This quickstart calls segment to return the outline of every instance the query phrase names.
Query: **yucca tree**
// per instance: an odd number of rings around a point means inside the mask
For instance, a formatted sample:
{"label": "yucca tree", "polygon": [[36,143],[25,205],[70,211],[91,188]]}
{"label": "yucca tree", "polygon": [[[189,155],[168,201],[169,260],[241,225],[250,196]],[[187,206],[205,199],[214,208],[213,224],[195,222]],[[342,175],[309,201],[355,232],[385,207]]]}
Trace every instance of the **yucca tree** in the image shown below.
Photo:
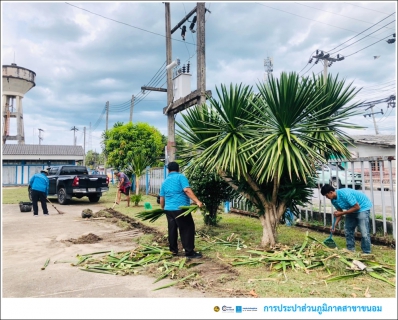
{"label": "yucca tree", "polygon": [[145,174],[146,168],[152,164],[149,158],[142,153],[138,153],[134,154],[131,160],[131,164],[126,168],[126,171],[129,175],[134,174],[135,176],[135,183],[136,185],[135,192],[137,196],[139,193],[139,180],[141,176]]}
{"label": "yucca tree", "polygon": [[[277,244],[277,226],[287,207],[296,210],[298,205],[309,201],[312,193],[314,170],[314,163],[326,161],[320,150],[342,157],[348,154],[346,147],[339,141],[341,134],[339,123],[344,123],[345,127],[355,127],[344,122],[354,113],[340,112],[353,97],[354,92],[340,99],[338,107],[330,100],[323,86],[319,86],[316,79],[301,78],[295,73],[282,73],[279,80],[271,76],[266,83],[256,85],[260,93],[254,94],[251,87],[240,85],[230,85],[229,90],[222,84],[220,90],[216,89],[218,100],[210,97],[209,104],[191,108],[183,117],[183,123],[178,123],[186,139],[194,145],[194,152],[183,151],[182,158],[188,161],[195,159],[187,169],[200,165],[208,170],[215,170],[240,194],[256,207],[263,227],[263,236],[260,242],[264,247]],[[313,132],[327,133],[336,138],[327,142],[314,136]]]}
{"label": "yucca tree", "polygon": [[[321,90],[326,97],[317,109],[326,109],[325,117],[317,120],[320,128],[311,132],[309,136],[313,138],[318,142],[311,146],[316,149],[327,159],[336,158],[340,158],[341,155],[346,158],[350,157],[347,149],[341,147],[341,142],[351,145],[349,137],[343,130],[345,128],[351,128],[352,124],[346,123],[346,119],[358,113],[356,109],[360,102],[349,104],[354,98],[356,94],[360,91],[353,87],[353,83],[346,85],[345,80],[339,80],[337,74],[334,78],[331,73],[327,77],[326,83],[322,76],[317,77],[313,74],[313,81],[315,85],[315,90]],[[326,144],[330,148],[323,148]],[[358,126],[356,128],[365,128]]]}

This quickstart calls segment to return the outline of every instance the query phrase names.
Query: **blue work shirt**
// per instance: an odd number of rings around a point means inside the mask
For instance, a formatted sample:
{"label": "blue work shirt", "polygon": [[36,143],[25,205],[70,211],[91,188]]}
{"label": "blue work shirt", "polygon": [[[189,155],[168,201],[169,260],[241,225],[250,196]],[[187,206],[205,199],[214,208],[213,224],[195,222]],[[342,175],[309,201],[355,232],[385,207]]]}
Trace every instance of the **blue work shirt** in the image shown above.
{"label": "blue work shirt", "polygon": [[361,212],[366,211],[371,209],[372,203],[367,196],[363,193],[359,191],[349,188],[344,188],[336,190],[337,198],[331,200],[332,204],[337,210],[342,209],[347,210],[353,207],[357,202],[360,208],[357,212]]}
{"label": "blue work shirt", "polygon": [[29,181],[29,186],[30,186],[32,190],[43,192],[47,195],[46,196],[48,195],[49,187],[49,181],[46,174],[44,173],[37,173],[31,177]]}
{"label": "blue work shirt", "polygon": [[183,189],[189,187],[189,183],[187,178],[182,174],[178,172],[170,172],[164,182],[162,183],[160,191],[160,196],[165,198],[165,205],[164,209],[173,211],[176,210],[180,210],[180,206],[190,206],[190,199],[185,193]]}

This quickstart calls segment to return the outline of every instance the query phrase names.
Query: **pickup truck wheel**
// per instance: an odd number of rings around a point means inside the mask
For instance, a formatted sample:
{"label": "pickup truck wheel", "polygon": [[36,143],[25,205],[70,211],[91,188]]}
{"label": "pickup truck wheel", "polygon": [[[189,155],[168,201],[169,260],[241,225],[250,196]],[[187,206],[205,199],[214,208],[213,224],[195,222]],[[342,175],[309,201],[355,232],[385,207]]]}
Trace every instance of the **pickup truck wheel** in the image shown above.
{"label": "pickup truck wheel", "polygon": [[100,196],[95,195],[93,196],[89,196],[89,201],[93,203],[98,202],[100,200]]}
{"label": "pickup truck wheel", "polygon": [[59,204],[64,205],[66,205],[69,201],[70,200],[66,198],[66,190],[64,188],[60,188],[58,191],[58,200]]}
{"label": "pickup truck wheel", "polygon": [[338,189],[342,188],[342,185],[340,179],[336,180],[338,179],[334,178],[331,181],[331,185],[335,188],[340,188]]}
{"label": "pickup truck wheel", "polygon": [[32,191],[30,187],[28,187],[28,195],[31,202],[32,202]]}

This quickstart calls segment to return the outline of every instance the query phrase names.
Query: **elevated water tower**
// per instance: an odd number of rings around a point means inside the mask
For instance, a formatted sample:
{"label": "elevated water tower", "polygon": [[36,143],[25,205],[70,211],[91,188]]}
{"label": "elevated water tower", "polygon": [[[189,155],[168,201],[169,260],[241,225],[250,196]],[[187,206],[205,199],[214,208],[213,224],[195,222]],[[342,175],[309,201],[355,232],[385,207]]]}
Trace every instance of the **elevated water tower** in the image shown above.
{"label": "elevated water tower", "polygon": [[[14,62],[10,65],[2,65],[2,78],[3,82],[2,89],[2,111],[4,120],[3,125],[3,144],[5,144],[7,140],[17,140],[19,144],[25,144],[24,133],[23,113],[22,100],[24,96],[31,88],[35,86],[35,79],[36,73],[28,69],[17,66]],[[13,136],[10,135],[11,122],[11,118],[16,118],[17,134]]]}

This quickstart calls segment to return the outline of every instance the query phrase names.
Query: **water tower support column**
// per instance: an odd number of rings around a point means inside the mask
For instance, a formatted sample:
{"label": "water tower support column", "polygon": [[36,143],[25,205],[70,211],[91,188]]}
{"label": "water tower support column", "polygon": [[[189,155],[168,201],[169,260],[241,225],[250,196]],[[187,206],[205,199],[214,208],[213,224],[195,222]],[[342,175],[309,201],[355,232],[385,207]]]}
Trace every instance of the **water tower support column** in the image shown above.
{"label": "water tower support column", "polygon": [[22,97],[20,96],[16,96],[16,107],[17,115],[16,113],[17,121],[17,136],[18,144],[25,144],[24,135],[24,127],[23,116]]}

